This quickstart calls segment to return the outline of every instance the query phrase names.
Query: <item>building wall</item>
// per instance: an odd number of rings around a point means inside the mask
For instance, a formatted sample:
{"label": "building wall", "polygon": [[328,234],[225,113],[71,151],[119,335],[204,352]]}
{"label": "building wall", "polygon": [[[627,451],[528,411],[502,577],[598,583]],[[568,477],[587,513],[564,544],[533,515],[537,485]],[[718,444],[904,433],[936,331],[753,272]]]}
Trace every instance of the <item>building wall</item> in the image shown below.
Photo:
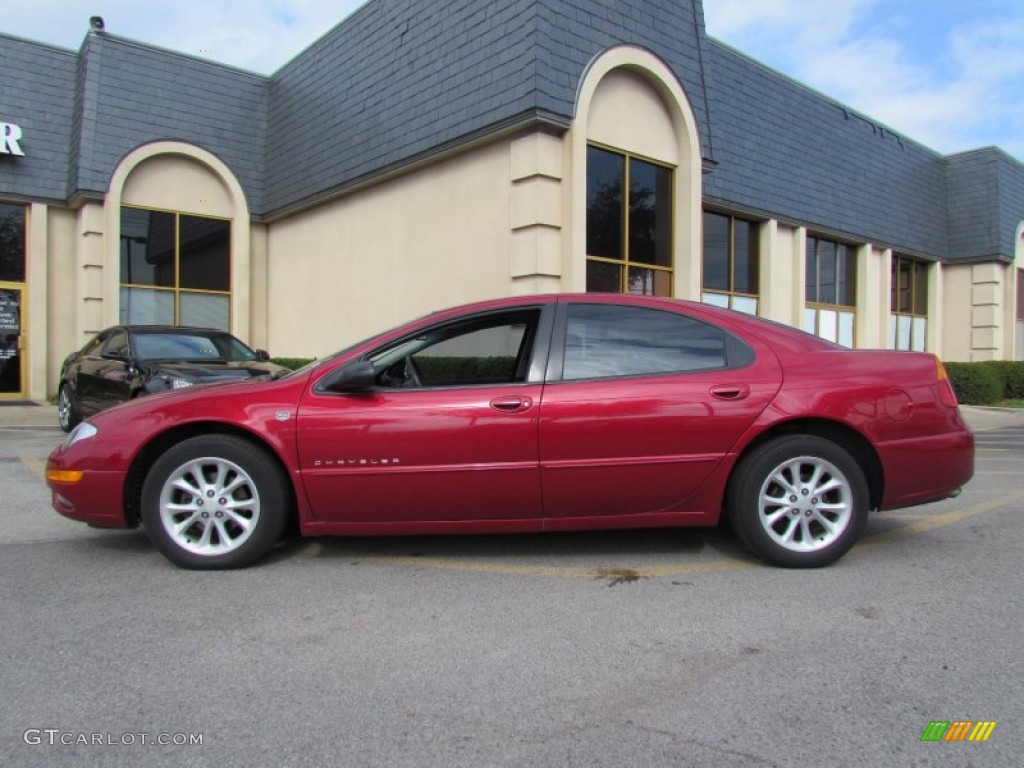
{"label": "building wall", "polygon": [[492,296],[586,289],[586,148],[591,143],[673,168],[673,287],[676,297],[697,298],[701,291],[702,205],[758,221],[761,315],[798,327],[804,323],[804,252],[808,233],[857,244],[857,347],[889,345],[889,279],[895,252],[929,261],[927,348],[955,361],[1020,356],[1024,331],[1016,321],[1016,268],[1023,268],[1024,165],[992,147],[946,158],[704,36],[702,2],[515,0],[509,2],[373,0],[269,78],[94,31],[77,53],[0,35],[0,65],[23,74],[0,95],[0,120],[22,127],[24,156],[0,156],[0,201],[27,204],[26,395],[51,395],[62,358],[98,330],[119,320],[119,229],[122,204],[219,217],[231,220],[231,328],[242,339],[282,356],[320,355],[382,328],[449,304]]}
{"label": "building wall", "polygon": [[267,305],[269,309],[267,343],[271,354],[319,357],[361,338],[449,304],[508,294],[511,280],[510,252],[512,214],[511,141],[498,141],[269,224],[267,231]]}

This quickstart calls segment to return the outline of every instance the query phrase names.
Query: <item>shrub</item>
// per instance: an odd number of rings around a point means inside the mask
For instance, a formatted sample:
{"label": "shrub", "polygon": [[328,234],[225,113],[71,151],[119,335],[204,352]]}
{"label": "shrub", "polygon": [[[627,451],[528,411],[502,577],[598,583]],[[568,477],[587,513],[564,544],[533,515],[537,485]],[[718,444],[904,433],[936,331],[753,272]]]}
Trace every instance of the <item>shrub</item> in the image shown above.
{"label": "shrub", "polygon": [[983,363],[963,363],[947,362],[945,366],[960,403],[967,405],[990,405],[1004,398],[1005,379],[997,367]]}
{"label": "shrub", "polygon": [[271,359],[270,362],[293,370],[297,369],[313,361],[315,358],[276,357]]}
{"label": "shrub", "polygon": [[1012,399],[1024,399],[1024,361],[989,361],[982,364],[997,369],[1003,382],[1004,387],[1004,397]]}

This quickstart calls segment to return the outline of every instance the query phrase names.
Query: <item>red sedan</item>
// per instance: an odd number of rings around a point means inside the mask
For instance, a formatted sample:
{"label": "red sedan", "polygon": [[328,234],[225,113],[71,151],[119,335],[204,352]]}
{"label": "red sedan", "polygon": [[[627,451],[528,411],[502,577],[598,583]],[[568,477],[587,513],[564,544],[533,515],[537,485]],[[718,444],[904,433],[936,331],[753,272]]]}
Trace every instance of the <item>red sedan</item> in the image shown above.
{"label": "red sedan", "polygon": [[274,545],[292,515],[304,536],[511,532],[715,525],[725,514],[744,543],[765,561],[794,568],[829,565],[857,541],[869,511],[917,505],[955,495],[973,474],[973,440],[941,363],[933,354],[845,349],[785,326],[702,304],[618,295],[580,294],[503,299],[438,312],[273,380],[202,385],[148,397],[104,411],[81,423],[49,457],[46,473],[57,512],[102,528],[143,526],[155,546],[173,562],[188,568],[232,568],[254,563]]}

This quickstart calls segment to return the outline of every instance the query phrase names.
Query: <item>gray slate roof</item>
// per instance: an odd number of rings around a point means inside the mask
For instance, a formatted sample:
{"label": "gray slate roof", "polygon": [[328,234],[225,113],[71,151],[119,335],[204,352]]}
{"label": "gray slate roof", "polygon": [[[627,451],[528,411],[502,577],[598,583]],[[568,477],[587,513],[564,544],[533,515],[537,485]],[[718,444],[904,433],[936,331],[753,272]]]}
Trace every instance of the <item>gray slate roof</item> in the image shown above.
{"label": "gray slate roof", "polygon": [[1015,226],[1024,218],[1024,165],[995,149],[945,157],[705,36],[701,0],[372,0],[271,76],[258,75],[93,31],[77,53],[0,35],[0,67],[21,73],[2,94],[0,120],[19,123],[25,131],[26,158],[0,158],[0,196],[63,201],[79,195],[103,195],[118,161],[137,146],[163,138],[198,144],[221,158],[239,178],[254,216],[273,217],[370,178],[495,131],[544,124],[558,131],[571,124],[579,81],[594,56],[617,44],[633,44],[654,52],[676,74],[696,115],[703,157],[715,170],[703,178],[705,200],[710,204],[800,223],[820,232],[891,245],[903,251],[954,259],[1013,258]]}

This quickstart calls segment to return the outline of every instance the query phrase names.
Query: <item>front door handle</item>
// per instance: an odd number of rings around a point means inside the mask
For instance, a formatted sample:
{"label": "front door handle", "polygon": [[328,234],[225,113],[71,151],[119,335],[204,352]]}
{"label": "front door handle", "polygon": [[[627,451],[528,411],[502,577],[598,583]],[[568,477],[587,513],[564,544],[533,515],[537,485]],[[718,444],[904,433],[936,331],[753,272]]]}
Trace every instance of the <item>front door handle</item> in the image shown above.
{"label": "front door handle", "polygon": [[495,398],[490,401],[490,406],[494,409],[502,412],[511,413],[516,413],[528,410],[533,404],[532,398],[525,396],[505,396]]}
{"label": "front door handle", "polygon": [[750,393],[750,389],[748,385],[744,384],[737,384],[733,385],[718,385],[711,387],[710,392],[713,397],[723,400],[739,400],[747,397]]}

